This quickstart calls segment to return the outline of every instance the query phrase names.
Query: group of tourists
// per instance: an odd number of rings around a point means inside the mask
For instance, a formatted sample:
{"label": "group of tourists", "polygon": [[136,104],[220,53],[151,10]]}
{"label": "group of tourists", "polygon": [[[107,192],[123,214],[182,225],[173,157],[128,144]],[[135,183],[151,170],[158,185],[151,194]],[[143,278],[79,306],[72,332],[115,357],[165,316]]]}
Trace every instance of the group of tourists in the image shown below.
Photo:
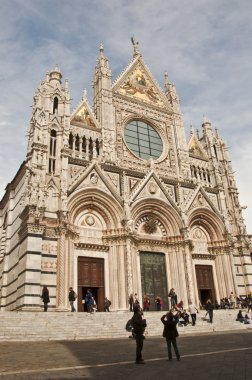
{"label": "group of tourists", "polygon": [[242,309],[246,308],[248,309],[247,313],[250,310],[252,310],[252,294],[250,293],[246,296],[234,296],[236,295],[232,292],[231,292],[229,298],[228,296],[224,297],[220,300],[220,304],[218,301],[215,301],[215,309],[235,309],[237,308]]}
{"label": "group of tourists", "polygon": [[[88,289],[85,296],[82,299],[83,311],[90,312],[88,313],[93,313],[97,311],[97,304],[95,299],[92,293],[91,289]],[[71,309],[71,312],[75,312],[76,310],[74,303],[76,300],[78,296],[77,294],[71,286],[69,289],[68,298]],[[44,304],[44,311],[47,312],[48,308],[48,303],[50,303],[49,292],[48,287],[44,286],[42,290],[42,293],[41,298]],[[105,313],[110,311],[111,301],[106,297],[105,296],[104,303],[104,309]]]}

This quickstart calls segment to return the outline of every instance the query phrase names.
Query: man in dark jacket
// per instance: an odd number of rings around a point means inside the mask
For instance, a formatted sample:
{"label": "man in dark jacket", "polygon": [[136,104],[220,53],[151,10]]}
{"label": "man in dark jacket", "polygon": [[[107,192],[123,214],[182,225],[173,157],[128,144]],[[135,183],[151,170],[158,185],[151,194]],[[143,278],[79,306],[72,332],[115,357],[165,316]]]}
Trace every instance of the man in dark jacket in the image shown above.
{"label": "man in dark jacket", "polygon": [[74,306],[74,302],[76,298],[76,294],[71,286],[69,289],[69,297],[68,295],[70,305],[71,307],[71,312],[75,312],[76,310]]}
{"label": "man in dark jacket", "polygon": [[172,360],[172,356],[171,345],[172,343],[176,356],[177,360],[180,361],[180,356],[177,345],[176,340],[176,339],[179,335],[176,326],[178,322],[178,318],[177,315],[173,315],[171,311],[161,317],[161,320],[164,325],[163,337],[165,337],[166,338],[168,354],[168,360]]}
{"label": "man in dark jacket", "polygon": [[131,320],[133,329],[134,331],[136,342],[136,364],[144,364],[144,361],[142,357],[142,353],[144,336],[143,336],[146,326],[146,321],[147,320],[143,319],[143,314],[141,309],[139,305],[135,305],[134,308],[134,314]]}

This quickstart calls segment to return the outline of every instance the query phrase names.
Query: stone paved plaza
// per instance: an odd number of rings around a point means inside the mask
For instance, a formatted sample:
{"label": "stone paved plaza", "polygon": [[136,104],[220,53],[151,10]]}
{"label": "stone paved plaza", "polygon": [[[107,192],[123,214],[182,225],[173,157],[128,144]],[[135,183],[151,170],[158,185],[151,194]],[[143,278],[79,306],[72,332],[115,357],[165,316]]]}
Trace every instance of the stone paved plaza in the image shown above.
{"label": "stone paved plaza", "polygon": [[134,365],[135,342],[126,338],[122,339],[73,341],[43,342],[15,342],[11,343],[5,342],[0,343],[0,380],[31,380],[58,379],[62,380],[71,379],[139,379],[171,379],[224,380],[250,380],[252,373],[252,330],[220,333],[210,333],[202,335],[180,336],[177,341],[181,355],[181,362],[174,361],[167,362],[165,341],[163,338],[149,337],[145,340],[143,354],[145,361],[145,365]]}

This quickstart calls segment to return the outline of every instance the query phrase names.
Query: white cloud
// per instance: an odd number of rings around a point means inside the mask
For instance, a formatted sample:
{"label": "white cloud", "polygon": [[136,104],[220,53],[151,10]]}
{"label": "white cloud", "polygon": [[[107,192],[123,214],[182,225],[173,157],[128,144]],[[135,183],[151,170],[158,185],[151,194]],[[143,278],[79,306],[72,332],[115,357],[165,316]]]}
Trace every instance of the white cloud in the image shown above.
{"label": "white cloud", "polygon": [[132,58],[132,47],[130,41],[132,34],[140,43],[140,47],[144,60],[162,87],[163,85],[163,73],[167,69],[172,82],[176,84],[180,98],[186,129],[192,121],[195,127],[200,127],[203,115],[207,115],[231,148],[230,153],[238,184],[241,202],[250,206],[245,212],[249,232],[252,232],[252,207],[249,192],[252,182],[250,145],[251,137],[251,94],[252,80],[251,67],[252,3],[248,0],[179,0],[155,0],[112,0],[106,1],[98,0],[0,0],[0,23],[1,27],[0,46],[0,137],[1,141],[0,160],[0,198],[6,185],[14,176],[26,153],[26,132],[28,128],[34,91],[47,72],[58,63],[65,78],[69,79],[73,109],[79,101],[83,90],[87,87],[90,100],[92,96],[91,83],[100,42],[104,42],[105,52],[109,59],[114,79],[124,68]]}

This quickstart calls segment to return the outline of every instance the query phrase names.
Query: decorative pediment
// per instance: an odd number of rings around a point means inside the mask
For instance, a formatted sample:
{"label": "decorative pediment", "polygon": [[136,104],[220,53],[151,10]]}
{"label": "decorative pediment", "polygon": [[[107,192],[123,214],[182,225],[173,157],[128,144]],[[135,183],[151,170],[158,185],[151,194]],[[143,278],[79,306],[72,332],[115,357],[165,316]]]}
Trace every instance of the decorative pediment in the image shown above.
{"label": "decorative pediment", "polygon": [[164,184],[163,184],[157,176],[152,170],[145,178],[138,183],[135,189],[132,193],[130,200],[132,202],[134,202],[140,199],[149,198],[155,198],[159,200],[163,200],[165,203],[169,203],[179,214],[180,212],[176,204],[170,195]]}
{"label": "decorative pediment", "polygon": [[80,172],[72,183],[69,188],[69,194],[77,190],[81,189],[85,189],[90,188],[100,190],[116,198],[118,202],[119,202],[122,206],[123,202],[119,194],[119,189],[113,183],[108,175],[104,173],[96,163],[95,163],[81,173]]}
{"label": "decorative pediment", "polygon": [[213,211],[214,213],[218,214],[221,219],[223,219],[223,217],[220,213],[220,212],[216,206],[209,197],[207,193],[205,192],[203,188],[199,187],[198,186],[194,193],[190,198],[190,202],[184,205],[186,210],[190,211],[197,208],[206,208]]}
{"label": "decorative pediment", "polygon": [[100,129],[100,128],[99,124],[86,100],[83,100],[72,114],[71,116],[70,123],[71,124],[78,125],[76,126],[94,129]]}
{"label": "decorative pediment", "polygon": [[172,110],[166,97],[162,90],[143,61],[140,55],[137,59],[133,60],[129,66],[122,74],[115,83],[113,87],[113,91],[120,94],[152,104],[156,106],[168,109],[172,112]]}
{"label": "decorative pediment", "polygon": [[208,157],[202,145],[193,133],[189,142],[188,147],[189,154],[190,156],[205,160],[208,160]]}

